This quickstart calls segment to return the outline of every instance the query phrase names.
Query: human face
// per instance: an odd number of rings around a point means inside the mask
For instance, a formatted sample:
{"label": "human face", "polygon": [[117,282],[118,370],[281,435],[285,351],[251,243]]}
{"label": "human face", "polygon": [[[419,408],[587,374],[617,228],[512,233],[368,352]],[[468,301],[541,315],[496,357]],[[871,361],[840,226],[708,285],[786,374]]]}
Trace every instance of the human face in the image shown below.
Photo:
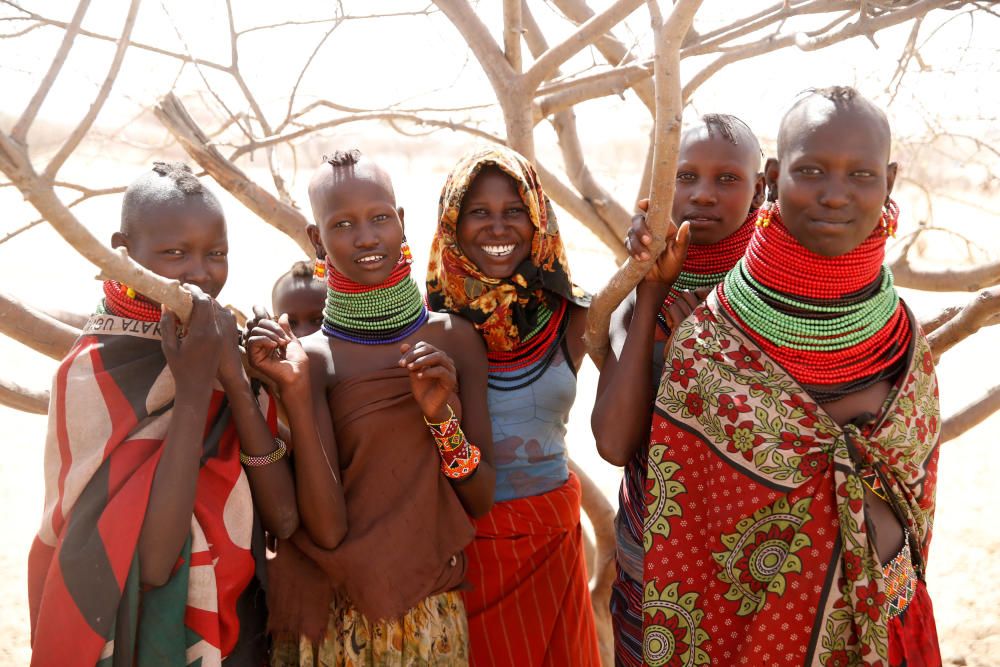
{"label": "human face", "polygon": [[165,278],[195,285],[214,298],[219,295],[228,278],[228,242],[225,220],[220,210],[199,202],[190,201],[145,208],[139,219],[131,223],[127,233],[117,232],[112,236],[112,247],[126,247],[130,257],[145,268]]}
{"label": "human face", "polygon": [[298,338],[303,338],[319,330],[322,324],[326,293],[326,287],[323,281],[307,278],[291,278],[286,276],[275,289],[272,307],[276,315],[286,314],[293,334]]}
{"label": "human face", "polygon": [[363,285],[373,285],[382,282],[389,276],[399,260],[403,235],[403,209],[395,207],[394,195],[381,180],[374,178],[355,178],[345,171],[346,175],[319,183],[311,193],[316,225],[310,226],[309,233],[318,251],[323,251],[335,269],[349,279]]}
{"label": "human face", "polygon": [[681,143],[676,180],[676,189],[672,209],[673,220],[679,225],[685,221],[690,223],[691,243],[703,245],[717,243],[735,232],[745,221],[755,197],[761,197],[763,193],[763,178],[758,172],[760,159],[751,146],[733,143],[722,137],[709,135],[705,127],[686,134]]}
{"label": "human face", "polygon": [[489,278],[501,279],[511,277],[519,265],[530,256],[534,232],[528,209],[519,194],[513,179],[496,167],[484,167],[476,177],[464,196],[457,226],[457,238],[461,251]]}
{"label": "human face", "polygon": [[786,146],[779,160],[769,159],[766,169],[768,184],[777,189],[783,224],[805,248],[820,255],[834,257],[846,254],[860,245],[872,232],[880,220],[882,208],[892,188],[897,166],[888,162],[889,138],[871,114],[851,109],[837,109],[830,105],[815,104],[804,108],[788,129]]}

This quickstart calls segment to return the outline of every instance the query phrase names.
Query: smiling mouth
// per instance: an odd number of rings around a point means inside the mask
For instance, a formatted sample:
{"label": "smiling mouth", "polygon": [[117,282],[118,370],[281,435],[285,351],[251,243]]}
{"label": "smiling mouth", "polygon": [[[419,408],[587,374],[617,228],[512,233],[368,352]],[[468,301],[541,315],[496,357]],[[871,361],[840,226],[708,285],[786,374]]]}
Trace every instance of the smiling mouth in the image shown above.
{"label": "smiling mouth", "polygon": [[686,215],[682,218],[682,222],[687,221],[693,223],[713,223],[720,222],[722,219],[716,216],[692,215]]}
{"label": "smiling mouth", "polygon": [[354,263],[363,264],[373,264],[385,259],[385,255],[378,254],[374,255],[370,255],[356,259]]}
{"label": "smiling mouth", "polygon": [[481,249],[487,254],[493,257],[505,257],[511,254],[515,248],[517,244],[505,244],[503,245],[480,245]]}

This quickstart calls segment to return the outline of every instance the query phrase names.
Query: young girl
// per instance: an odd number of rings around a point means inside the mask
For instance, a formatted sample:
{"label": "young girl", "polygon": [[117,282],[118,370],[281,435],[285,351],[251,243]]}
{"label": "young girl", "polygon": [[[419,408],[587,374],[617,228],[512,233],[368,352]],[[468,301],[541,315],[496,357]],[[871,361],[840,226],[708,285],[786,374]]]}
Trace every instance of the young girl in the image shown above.
{"label": "young girl", "polygon": [[254,578],[256,555],[262,555],[260,531],[255,529],[251,490],[265,528],[277,536],[289,536],[297,525],[294,491],[283,443],[273,437],[275,413],[263,394],[259,408],[242,368],[234,318],[214,302],[228,275],[226,224],[218,201],[183,164],[159,162],[124,193],[121,230],[112,236],[112,246],[126,248],[135,261],[161,276],[183,282],[194,296],[194,307],[182,338],[175,317],[119,282],[104,282],[104,299],[54,377],[46,451],[46,502],[42,526],[28,558],[34,665],[220,665],[263,665],[266,660],[263,602]]}
{"label": "young girl", "polygon": [[[410,272],[403,231],[403,210],[397,207],[389,175],[371,161],[354,151],[337,153],[314,175],[309,191],[315,222],[308,230],[318,252],[327,258],[328,291],[322,331],[300,341],[291,333],[287,319],[262,321],[251,335],[249,355],[254,366],[277,383],[295,444],[295,467],[315,470],[310,483],[296,486],[304,530],[278,547],[269,588],[272,629],[300,637],[297,647],[284,645],[274,656],[273,664],[402,665],[465,665],[468,659],[466,618],[458,588],[465,579],[464,549],[474,535],[468,515],[480,516],[491,508],[495,481],[486,397],[486,365],[481,342],[472,327],[459,318],[428,312]],[[314,443],[321,457],[300,458],[298,448]]]}
{"label": "young girl", "polygon": [[278,278],[272,287],[272,311],[276,316],[287,314],[291,332],[298,338],[303,338],[319,330],[322,325],[326,293],[325,260],[317,260],[319,269],[314,269],[313,263],[302,261],[296,262],[289,271]]}
{"label": "young girl", "polygon": [[[707,114],[681,136],[672,217],[677,224],[688,224],[691,246],[664,253],[630,300],[619,311],[611,333],[616,354],[609,355],[602,368],[591,422],[599,452],[609,463],[626,466],[620,492],[620,508],[616,521],[617,547],[617,576],[612,589],[611,606],[617,664],[630,666],[642,664],[642,536],[644,515],[643,496],[653,398],[663,370],[663,348],[672,327],[688,313],[695,298],[688,290],[714,287],[740,259],[753,232],[755,215],[764,198],[764,174],[760,172],[761,154],[758,141],[747,126],[734,116]],[[639,260],[645,252],[645,244],[629,242]],[[649,238],[639,215],[639,237]],[[648,377],[652,367],[652,383],[635,382],[635,378]]]}
{"label": "young girl", "polygon": [[510,149],[494,145],[469,153],[453,168],[443,190],[427,279],[430,309],[455,313],[470,320],[486,343],[489,362],[489,404],[497,464],[496,506],[476,524],[476,540],[467,551],[472,589],[465,593],[473,665],[598,665],[597,640],[583,557],[580,518],[581,491],[578,479],[567,470],[566,423],[576,390],[576,371],[585,354],[582,340],[588,299],[571,281],[556,221],[530,162]]}
{"label": "young girl", "polygon": [[777,158],[768,161],[764,174],[777,205],[762,210],[745,256],[703,304],[677,328],[666,352],[666,371],[656,399],[647,471],[644,590],[644,659],[647,664],[685,663],[941,665],[933,614],[924,579],[933,516],[939,424],[937,385],[929,344],[893,288],[891,271],[883,263],[886,238],[894,232],[898,210],[890,198],[897,165],[889,162],[890,130],[884,114],[851,88],[834,88],[811,92],[792,107],[780,125]]}

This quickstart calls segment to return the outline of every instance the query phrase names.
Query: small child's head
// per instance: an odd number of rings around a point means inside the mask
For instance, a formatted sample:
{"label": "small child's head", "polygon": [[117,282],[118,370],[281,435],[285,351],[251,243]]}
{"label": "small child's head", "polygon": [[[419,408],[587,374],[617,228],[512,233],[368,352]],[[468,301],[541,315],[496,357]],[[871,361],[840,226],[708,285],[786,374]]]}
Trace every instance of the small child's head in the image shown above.
{"label": "small child's head", "polygon": [[316,170],[309,185],[309,196],[315,224],[309,226],[308,233],[320,257],[327,257],[334,268],[350,280],[365,285],[378,284],[386,279],[399,261],[403,236],[404,210],[396,205],[392,182],[386,171],[355,149],[348,151],[338,151]]}
{"label": "small child's head", "polygon": [[895,180],[897,165],[890,162],[891,133],[886,116],[882,111],[852,88],[840,86],[810,91],[793,105],[780,123],[776,158],[769,159],[765,170],[768,188],[776,189],[783,225],[807,249],[824,256],[840,256],[856,248],[872,233],[879,222]]}
{"label": "small child's head", "polygon": [[494,164],[483,165],[471,182],[462,200],[456,232],[459,246],[466,257],[475,264],[486,277],[500,279],[507,278],[514,274],[520,264],[531,255],[535,227],[531,219],[528,207],[521,197],[515,179]]}
{"label": "small child's head", "polygon": [[692,243],[702,245],[717,243],[732,234],[743,225],[750,211],[760,207],[764,199],[764,177],[760,169],[762,155],[758,140],[746,124],[734,116],[722,114],[705,114],[698,123],[684,131],[680,141],[674,202],[672,208],[672,217],[678,225],[685,221],[689,221]]}
{"label": "small child's head", "polygon": [[326,285],[324,281],[314,278],[312,263],[300,261],[294,264],[289,271],[277,279],[272,290],[272,308],[275,315],[287,314],[292,333],[298,338],[302,338],[319,330],[322,324],[326,293]]}
{"label": "small child's head", "polygon": [[125,247],[132,259],[149,270],[164,277],[195,285],[214,298],[221,292],[228,275],[228,243],[225,219],[219,201],[197,178],[186,164],[179,162],[155,162],[152,169],[129,185],[123,199],[120,230],[112,235],[111,244],[114,248]]}

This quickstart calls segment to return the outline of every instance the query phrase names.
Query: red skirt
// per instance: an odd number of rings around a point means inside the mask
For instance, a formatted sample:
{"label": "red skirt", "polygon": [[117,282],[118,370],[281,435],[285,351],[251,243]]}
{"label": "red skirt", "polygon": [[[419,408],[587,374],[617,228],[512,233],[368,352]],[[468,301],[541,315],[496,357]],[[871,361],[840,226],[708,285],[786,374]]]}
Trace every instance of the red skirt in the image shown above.
{"label": "red skirt", "polygon": [[891,619],[888,624],[889,661],[890,667],[941,667],[942,661],[931,602],[925,583],[918,580],[913,597],[902,614]]}
{"label": "red skirt", "polygon": [[580,517],[581,495],[579,480],[571,472],[566,485],[545,494],[496,503],[490,513],[476,522],[476,538],[466,551],[468,559],[467,577],[473,588],[464,593],[469,629],[471,664],[477,667],[600,666],[598,643],[585,565]]}

